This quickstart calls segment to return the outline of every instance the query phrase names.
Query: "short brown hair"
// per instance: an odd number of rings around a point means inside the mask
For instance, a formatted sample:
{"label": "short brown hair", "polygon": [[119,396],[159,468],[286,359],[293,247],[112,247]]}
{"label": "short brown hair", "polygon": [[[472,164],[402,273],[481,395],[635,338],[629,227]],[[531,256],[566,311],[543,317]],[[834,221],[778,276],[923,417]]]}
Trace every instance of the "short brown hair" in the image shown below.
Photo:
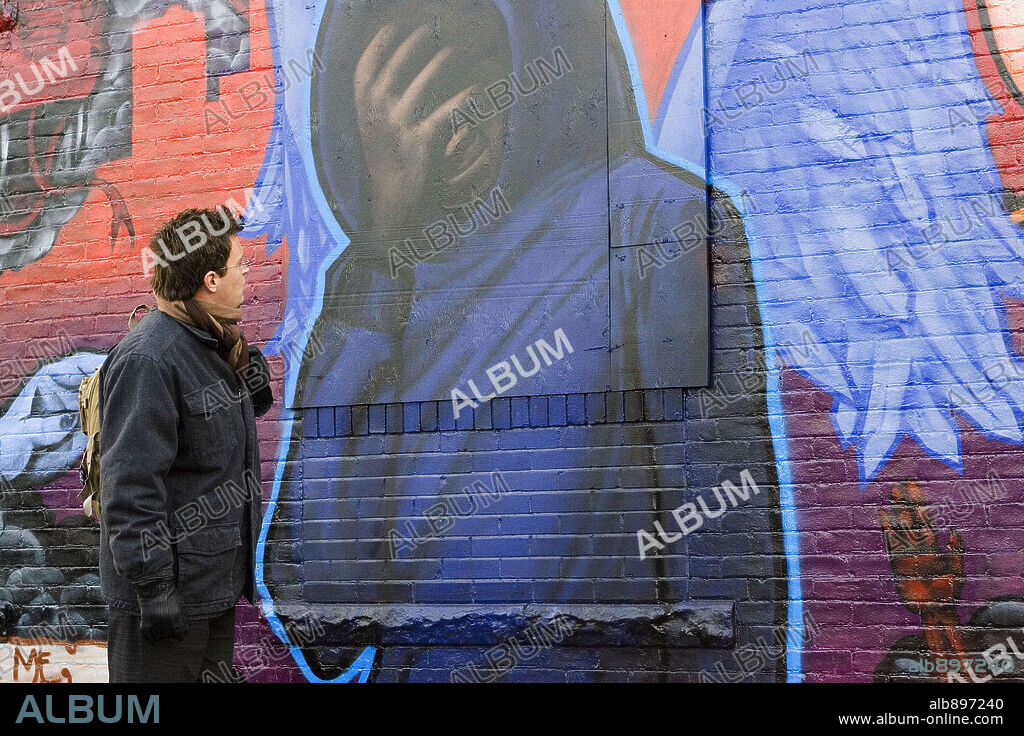
{"label": "short brown hair", "polygon": [[190,299],[202,285],[206,274],[211,271],[224,275],[231,250],[231,238],[245,227],[239,217],[234,217],[232,212],[222,206],[215,209],[188,209],[179,213],[156,232],[150,242],[150,247],[155,257],[155,270],[150,280],[154,293],[167,301],[180,301]]}

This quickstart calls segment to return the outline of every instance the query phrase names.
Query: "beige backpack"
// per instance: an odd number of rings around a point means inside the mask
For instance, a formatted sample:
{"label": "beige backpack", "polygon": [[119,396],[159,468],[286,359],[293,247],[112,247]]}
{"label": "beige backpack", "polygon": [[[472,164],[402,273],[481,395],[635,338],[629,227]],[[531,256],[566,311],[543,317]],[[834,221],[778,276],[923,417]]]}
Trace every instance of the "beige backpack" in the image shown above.
{"label": "beige backpack", "polygon": [[[87,517],[99,519],[101,507],[100,492],[100,449],[99,445],[100,423],[99,394],[101,366],[81,382],[78,394],[80,426],[87,439],[87,444],[82,456],[80,467],[80,479],[82,483],[82,489],[78,496],[83,505],[83,511]],[[128,325],[129,331],[142,318],[137,314],[143,309],[143,317],[151,308],[144,304],[136,307],[130,315]]]}

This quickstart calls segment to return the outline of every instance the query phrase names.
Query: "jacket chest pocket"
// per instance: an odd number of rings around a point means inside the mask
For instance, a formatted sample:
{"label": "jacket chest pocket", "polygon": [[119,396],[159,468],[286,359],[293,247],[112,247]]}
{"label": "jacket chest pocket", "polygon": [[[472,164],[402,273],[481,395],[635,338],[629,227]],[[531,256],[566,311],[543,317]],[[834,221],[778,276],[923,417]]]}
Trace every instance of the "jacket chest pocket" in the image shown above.
{"label": "jacket chest pocket", "polygon": [[223,460],[226,455],[237,449],[241,442],[245,429],[242,421],[240,399],[237,391],[222,383],[209,386],[189,394],[185,398],[189,439],[193,458],[198,461],[214,461]]}

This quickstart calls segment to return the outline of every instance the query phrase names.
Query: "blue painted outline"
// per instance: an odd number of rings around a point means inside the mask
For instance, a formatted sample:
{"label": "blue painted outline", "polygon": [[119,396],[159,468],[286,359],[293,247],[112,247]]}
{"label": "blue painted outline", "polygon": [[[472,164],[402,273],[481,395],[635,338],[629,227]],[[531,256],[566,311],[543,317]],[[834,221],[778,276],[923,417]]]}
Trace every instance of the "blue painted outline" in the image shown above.
{"label": "blue painted outline", "polygon": [[[323,680],[313,673],[299,647],[290,643],[285,630],[276,614],[273,599],[264,581],[263,571],[266,539],[279,495],[294,427],[294,411],[287,408],[292,402],[296,389],[299,370],[289,372],[285,380],[285,398],[280,419],[281,429],[281,442],[272,491],[262,523],[257,549],[255,575],[264,613],[274,633],[289,649],[296,663],[309,682],[318,683],[350,682],[356,678],[361,684],[368,681],[376,654],[376,647],[368,645],[344,673],[331,680]],[[303,354],[314,326],[322,311],[326,272],[330,266],[344,251],[350,241],[333,217],[324,217],[330,210],[319,187],[308,187],[321,219],[338,245],[330,253],[318,270],[316,278],[316,303],[303,332],[298,354]],[[300,142],[308,182],[318,182],[315,172],[311,170],[313,158],[310,134],[310,78],[302,79],[303,88],[302,133]],[[268,3],[266,9],[271,38],[275,38],[276,20],[272,5]],[[317,33],[326,4],[320,8],[312,29],[313,38]],[[275,63],[278,51],[274,48]]]}
{"label": "blue painted outline", "polygon": [[[788,578],[787,681],[802,681],[801,656],[803,648],[791,642],[802,641],[803,630],[799,551],[794,497],[780,390],[780,370],[776,360],[775,343],[770,327],[762,319],[767,376],[768,414],[776,458]],[[275,635],[290,648],[290,652],[307,680],[317,683],[368,681],[376,654],[376,647],[368,646],[344,673],[332,680],[323,680],[313,673],[299,648],[289,643],[286,632],[275,612],[274,602],[263,580],[265,544],[280,491],[286,461],[290,452],[295,419],[294,412],[285,407],[294,399],[299,371],[291,371],[285,382],[286,401],[281,416],[281,443],[272,492],[262,524],[257,550],[256,579],[264,613]],[[708,177],[706,165],[698,165],[657,146],[651,126],[638,63],[619,0],[606,0],[627,62],[646,148],[648,152],[697,176],[730,196],[744,220],[751,252],[752,271],[759,300],[762,294],[761,261],[742,205],[742,193],[729,180],[713,181]],[[302,129],[299,136],[308,189],[323,224],[338,244],[324,260],[316,275],[315,304],[307,323],[300,348],[304,352],[314,325],[322,312],[326,272],[351,242],[333,216],[320,187],[311,184],[320,181],[312,164],[310,79],[303,79]],[[275,38],[276,20],[272,5],[268,3],[266,10],[271,38]],[[325,3],[319,9],[310,35],[316,38],[326,7]],[[700,26],[704,30],[704,12],[702,3]],[[709,146],[705,127],[705,151]],[[276,61],[277,49],[271,48]]]}
{"label": "blue painted outline", "polygon": [[[803,607],[795,498],[785,429],[780,385],[781,373],[776,354],[776,344],[770,326],[762,319],[762,329],[765,345],[768,417],[775,451],[788,578],[787,633],[787,682],[802,682]],[[749,224],[743,204],[742,193],[729,179],[707,178],[704,169],[660,148],[654,143],[638,63],[619,0],[607,0],[627,60],[644,134],[646,148],[651,153],[694,173],[729,196],[743,218],[750,251],[753,277],[760,304],[763,290],[762,267],[756,239]],[[709,150],[708,132],[705,127],[705,150]],[[704,27],[704,12],[702,3],[700,26]]]}
{"label": "blue painted outline", "polygon": [[[681,49],[666,85],[664,93],[655,117],[653,132],[656,140],[660,140],[666,116],[673,97],[668,91],[675,89],[683,70],[686,66],[691,48],[699,35],[703,41],[704,16],[702,3],[701,9],[696,18]],[[700,112],[702,128],[705,127],[705,105]]]}

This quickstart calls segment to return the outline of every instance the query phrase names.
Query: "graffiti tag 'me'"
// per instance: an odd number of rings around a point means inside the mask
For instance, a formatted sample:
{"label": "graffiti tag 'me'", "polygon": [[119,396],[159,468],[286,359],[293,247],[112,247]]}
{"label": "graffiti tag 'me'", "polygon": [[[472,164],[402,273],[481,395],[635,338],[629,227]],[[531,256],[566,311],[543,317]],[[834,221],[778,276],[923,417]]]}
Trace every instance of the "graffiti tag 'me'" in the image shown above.
{"label": "graffiti tag 'me'", "polygon": [[65,668],[54,678],[46,677],[45,668],[50,662],[50,652],[46,649],[39,647],[31,647],[27,658],[21,647],[14,647],[13,682],[19,681],[19,667],[32,675],[31,683],[48,683],[71,682],[72,678],[69,670]]}
{"label": "graffiti tag 'me'", "polygon": [[[550,366],[574,351],[563,329],[559,327],[554,334],[555,346],[553,347],[543,339],[536,340],[535,344],[527,347],[527,352],[533,362],[529,371],[525,370],[517,356],[513,354],[510,358],[511,363],[503,360],[486,371],[494,391],[483,396],[474,381],[470,380],[466,383],[477,401],[470,399],[468,395],[458,388],[451,390],[451,396],[455,420],[459,418],[461,410],[467,407],[475,408],[507,392],[517,385],[519,378],[530,378],[541,370],[541,358],[546,366]],[[540,360],[536,354],[540,352]]]}

